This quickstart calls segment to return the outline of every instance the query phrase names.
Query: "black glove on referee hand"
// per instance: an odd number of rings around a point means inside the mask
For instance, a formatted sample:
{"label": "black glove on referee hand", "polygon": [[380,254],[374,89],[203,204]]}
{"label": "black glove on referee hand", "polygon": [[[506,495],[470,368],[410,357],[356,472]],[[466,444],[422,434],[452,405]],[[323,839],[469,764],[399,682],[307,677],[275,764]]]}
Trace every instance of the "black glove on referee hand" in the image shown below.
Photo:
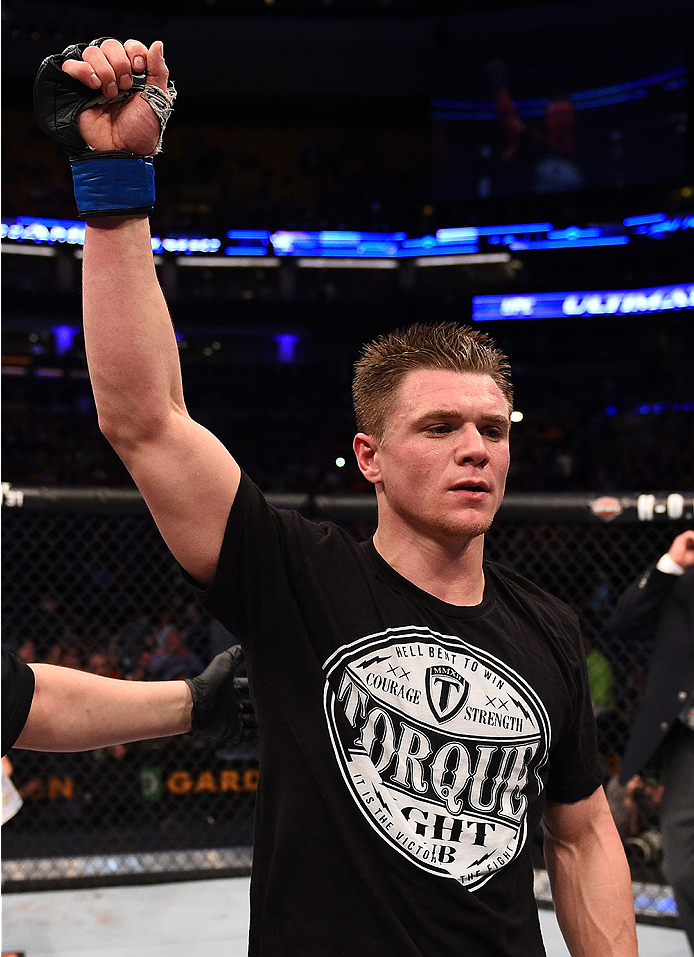
{"label": "black glove on referee hand", "polygon": [[195,735],[238,743],[244,740],[251,742],[257,740],[257,722],[250,698],[248,679],[244,677],[235,677],[235,671],[244,658],[243,650],[240,645],[235,645],[217,655],[201,675],[191,679],[185,679],[192,696],[192,724],[191,731]]}

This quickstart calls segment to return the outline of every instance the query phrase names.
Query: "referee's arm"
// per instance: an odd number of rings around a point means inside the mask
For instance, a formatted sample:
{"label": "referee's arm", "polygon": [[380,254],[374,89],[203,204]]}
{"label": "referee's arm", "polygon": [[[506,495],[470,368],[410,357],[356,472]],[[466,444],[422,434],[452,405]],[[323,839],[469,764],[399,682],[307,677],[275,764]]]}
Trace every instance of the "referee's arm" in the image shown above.
{"label": "referee's arm", "polygon": [[26,722],[14,745],[21,749],[54,752],[70,752],[95,749],[123,743],[184,733],[191,730],[192,697],[186,681],[138,682],[110,678],[59,666],[38,663],[29,665],[35,676],[34,694]]}

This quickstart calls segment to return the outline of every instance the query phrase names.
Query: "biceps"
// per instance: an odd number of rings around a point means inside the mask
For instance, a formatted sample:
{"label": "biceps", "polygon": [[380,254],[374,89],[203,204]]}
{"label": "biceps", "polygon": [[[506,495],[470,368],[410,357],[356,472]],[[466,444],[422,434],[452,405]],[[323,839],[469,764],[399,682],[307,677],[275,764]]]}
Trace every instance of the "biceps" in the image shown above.
{"label": "biceps", "polygon": [[543,819],[543,824],[546,840],[557,845],[578,845],[588,834],[593,833],[606,825],[613,826],[612,816],[605,795],[604,789],[600,786],[588,797],[573,803],[561,803],[547,802]]}
{"label": "biceps", "polygon": [[240,469],[230,453],[214,435],[186,415],[174,415],[170,424],[155,440],[141,443],[123,456],[125,464],[141,492],[164,539],[176,559],[191,576],[202,584],[208,584],[214,576],[228,518],[240,481]]}

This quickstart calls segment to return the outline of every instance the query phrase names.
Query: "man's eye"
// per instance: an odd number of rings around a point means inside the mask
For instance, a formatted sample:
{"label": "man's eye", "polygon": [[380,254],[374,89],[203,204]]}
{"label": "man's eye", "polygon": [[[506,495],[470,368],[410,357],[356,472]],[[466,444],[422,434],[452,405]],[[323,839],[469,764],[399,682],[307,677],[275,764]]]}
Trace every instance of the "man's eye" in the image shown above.
{"label": "man's eye", "polygon": [[498,440],[502,439],[504,435],[503,430],[497,427],[489,427],[483,431],[486,436],[493,439]]}
{"label": "man's eye", "polygon": [[438,434],[445,434],[451,431],[451,427],[449,425],[441,423],[437,423],[439,424],[434,424],[427,427],[427,431],[431,433]]}

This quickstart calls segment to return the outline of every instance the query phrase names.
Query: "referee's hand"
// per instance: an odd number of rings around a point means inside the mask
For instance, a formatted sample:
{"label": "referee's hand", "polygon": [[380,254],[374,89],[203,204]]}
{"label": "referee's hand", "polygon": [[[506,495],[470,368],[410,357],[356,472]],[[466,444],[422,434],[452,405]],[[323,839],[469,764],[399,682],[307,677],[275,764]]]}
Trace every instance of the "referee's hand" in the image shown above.
{"label": "referee's hand", "polygon": [[234,676],[245,656],[240,645],[235,645],[217,655],[201,675],[191,679],[185,679],[192,696],[192,718],[191,731],[195,735],[236,743],[243,741],[254,742],[257,738],[257,721],[250,697],[248,678]]}

